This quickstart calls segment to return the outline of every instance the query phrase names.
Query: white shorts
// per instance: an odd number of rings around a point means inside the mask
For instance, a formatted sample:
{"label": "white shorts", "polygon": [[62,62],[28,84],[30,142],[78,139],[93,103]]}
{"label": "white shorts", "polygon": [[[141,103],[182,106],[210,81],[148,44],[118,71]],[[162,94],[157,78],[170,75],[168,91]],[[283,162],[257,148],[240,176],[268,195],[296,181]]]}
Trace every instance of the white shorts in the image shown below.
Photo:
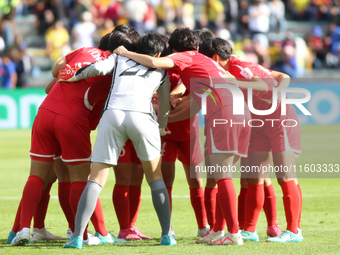
{"label": "white shorts", "polygon": [[143,161],[150,161],[161,155],[161,145],[158,124],[152,117],[151,114],[121,110],[106,110],[100,120],[98,128],[98,132],[91,159],[92,162],[98,162],[112,165],[116,165],[121,151],[128,139],[131,139],[139,159]]}

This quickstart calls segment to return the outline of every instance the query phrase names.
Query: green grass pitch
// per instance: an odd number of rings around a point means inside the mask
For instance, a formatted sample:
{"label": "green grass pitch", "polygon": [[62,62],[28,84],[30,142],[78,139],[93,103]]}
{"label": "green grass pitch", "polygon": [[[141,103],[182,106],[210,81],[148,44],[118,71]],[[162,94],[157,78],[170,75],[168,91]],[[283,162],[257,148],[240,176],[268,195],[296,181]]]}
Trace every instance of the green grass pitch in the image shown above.
{"label": "green grass pitch", "polygon": [[[28,176],[30,162],[28,154],[30,146],[30,130],[0,130],[0,165],[1,169],[0,188],[0,254],[124,254],[246,254],[340,254],[340,179],[335,178],[299,179],[303,194],[302,226],[304,239],[302,243],[288,243],[278,244],[265,242],[266,221],[263,213],[261,213],[257,229],[260,236],[260,243],[246,243],[242,246],[232,246],[214,247],[195,244],[197,227],[193,211],[190,204],[189,191],[181,165],[177,164],[176,178],[173,190],[173,207],[172,224],[177,236],[178,245],[171,247],[163,247],[159,246],[161,230],[152,203],[148,185],[144,180],[142,192],[142,202],[137,225],[145,234],[154,238],[149,241],[137,241],[124,244],[102,245],[94,247],[85,247],[81,250],[67,250],[62,248],[63,242],[41,242],[32,244],[25,247],[13,247],[5,243],[8,234],[11,229],[23,188]],[[297,160],[297,164],[316,164],[320,163],[333,164],[340,164],[340,125],[332,126],[302,126],[302,154]],[[67,224],[57,199],[57,183],[52,186],[50,202],[45,223],[46,227],[54,234],[66,236]],[[102,201],[107,229],[116,231],[112,233],[117,235],[119,228],[113,207],[111,197],[114,184],[114,174],[110,173],[109,179],[100,196]],[[273,180],[277,196],[278,212],[278,222],[285,222],[281,190],[278,184]],[[239,191],[239,179],[234,179],[236,187]],[[89,229],[93,231],[93,227],[90,223]],[[280,227],[286,228],[285,223]]]}

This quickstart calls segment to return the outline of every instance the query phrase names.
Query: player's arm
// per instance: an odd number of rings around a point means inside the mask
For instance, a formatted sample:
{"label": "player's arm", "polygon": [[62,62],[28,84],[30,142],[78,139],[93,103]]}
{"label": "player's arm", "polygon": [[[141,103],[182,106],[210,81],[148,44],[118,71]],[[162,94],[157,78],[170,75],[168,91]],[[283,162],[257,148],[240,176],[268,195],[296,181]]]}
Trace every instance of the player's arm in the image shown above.
{"label": "player's arm", "polygon": [[174,114],[180,111],[186,107],[190,105],[190,96],[186,96],[184,97],[183,97],[176,99],[175,104],[176,102],[175,108],[169,113]]}
{"label": "player's arm", "polygon": [[257,76],[253,76],[245,78],[248,81],[240,80],[236,79],[234,76],[227,71],[227,73],[224,77],[228,82],[229,83],[233,84],[238,87],[242,89],[246,89],[251,88],[253,89],[253,92],[264,92],[268,91],[268,86],[262,79]]}
{"label": "player's arm", "polygon": [[290,83],[290,76],[284,73],[279,72],[275,71],[272,71],[270,75],[278,82],[277,92],[277,96],[278,102],[281,102],[281,90],[288,87]]}
{"label": "player's arm", "polygon": [[177,66],[174,63],[171,59],[167,57],[163,57],[157,58],[142,54],[134,53],[136,52],[128,51],[124,46],[120,46],[113,52],[115,53],[122,56],[129,58],[142,65],[153,68],[172,68]]}
{"label": "player's arm", "polygon": [[289,86],[290,82],[290,76],[284,73],[276,71],[272,71],[270,74],[278,83],[279,84],[278,88],[282,89],[283,88],[287,88]]}
{"label": "player's arm", "polygon": [[106,59],[105,60],[96,62],[86,66],[82,67],[78,70],[77,67],[73,68],[69,68],[68,69],[67,64],[64,69],[60,71],[58,77],[61,81],[74,82],[85,79],[95,76],[112,75],[116,66],[117,56],[116,54],[112,54]]}
{"label": "player's arm", "polygon": [[200,108],[199,104],[191,97],[190,100],[188,100],[179,106],[183,106],[183,109],[169,116],[168,121],[169,123],[181,121],[189,118],[194,116],[195,115],[199,112]]}
{"label": "player's arm", "polygon": [[60,59],[55,65],[52,70],[52,74],[54,78],[57,78],[60,71],[65,67],[66,63],[66,58],[64,57]]}
{"label": "player's arm", "polygon": [[168,74],[166,73],[165,79],[158,89],[157,92],[158,103],[159,107],[159,111],[158,118],[159,128],[165,128],[167,125],[170,108],[170,89],[171,85]]}
{"label": "player's arm", "polygon": [[55,84],[58,80],[58,78],[53,78],[48,84],[45,88],[45,93],[48,94],[49,94],[49,93]]}
{"label": "player's arm", "polygon": [[264,92],[268,91],[268,85],[260,78],[256,76],[253,76],[253,77],[248,80],[250,81],[241,81],[237,80],[238,87],[242,89],[245,89],[252,88],[254,92]]}
{"label": "player's arm", "polygon": [[63,57],[56,63],[52,70],[52,74],[54,78],[51,80],[45,88],[45,93],[48,94],[50,94],[49,93],[57,81],[58,79],[58,75],[59,71],[60,71],[65,67],[66,63],[66,59],[67,58]]}
{"label": "player's arm", "polygon": [[180,79],[180,81],[177,85],[171,92],[170,94],[173,99],[179,98],[186,92],[186,88],[184,84],[183,84]]}

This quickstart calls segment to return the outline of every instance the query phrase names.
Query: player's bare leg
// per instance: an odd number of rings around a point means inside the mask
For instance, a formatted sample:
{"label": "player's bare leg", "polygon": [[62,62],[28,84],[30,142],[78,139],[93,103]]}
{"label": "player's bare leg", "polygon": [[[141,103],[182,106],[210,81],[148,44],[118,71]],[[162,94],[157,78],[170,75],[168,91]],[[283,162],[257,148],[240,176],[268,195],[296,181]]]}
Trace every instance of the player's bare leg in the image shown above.
{"label": "player's bare leg", "polygon": [[215,172],[214,176],[218,186],[218,202],[222,211],[224,219],[226,220],[227,224],[228,233],[219,240],[209,242],[209,244],[230,244],[239,245],[243,244],[243,240],[242,240],[238,226],[237,215],[237,197],[235,187],[232,178],[232,173],[231,168],[234,162],[234,153],[213,153],[209,155],[209,159],[211,166],[221,166],[221,170],[224,166],[227,171]]}
{"label": "player's bare leg", "polygon": [[89,163],[84,163],[76,165],[68,165],[69,173],[70,177],[70,181],[73,183],[74,182],[86,182],[91,171],[91,163],[87,162]]}
{"label": "player's bare leg", "polygon": [[64,162],[59,158],[56,158],[54,162],[54,170],[56,175],[59,182],[70,182],[70,175],[68,167],[66,163]]}

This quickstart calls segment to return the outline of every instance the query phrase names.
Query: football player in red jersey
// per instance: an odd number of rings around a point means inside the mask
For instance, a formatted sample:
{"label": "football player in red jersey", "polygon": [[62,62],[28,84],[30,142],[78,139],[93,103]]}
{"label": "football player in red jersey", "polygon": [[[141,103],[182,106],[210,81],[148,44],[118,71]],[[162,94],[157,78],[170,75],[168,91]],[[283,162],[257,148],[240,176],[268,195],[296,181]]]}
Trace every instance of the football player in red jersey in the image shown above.
{"label": "football player in red jersey", "polygon": [[[97,77],[84,81],[80,81],[76,86],[63,82],[58,82],[54,85],[46,98],[40,107],[33,126],[32,135],[32,143],[30,152],[31,156],[31,171],[30,176],[25,186],[22,199],[20,231],[12,241],[13,246],[23,245],[28,242],[30,234],[30,223],[33,215],[40,200],[43,185],[47,180],[49,171],[53,165],[53,158],[61,151],[61,157],[68,165],[70,173],[71,184],[70,193],[70,202],[74,216],[80,196],[86,184],[90,169],[89,159],[91,154],[90,131],[89,115],[95,103],[94,99],[101,96],[98,90],[98,94],[93,93],[93,98],[87,98],[87,92],[92,85],[95,86],[96,82],[110,84],[110,77]],[[105,59],[110,53],[94,48],[81,48],[67,55],[66,58],[58,62],[53,71],[54,77],[67,64],[74,66],[79,63],[86,65],[89,63]],[[113,242],[112,238],[105,228],[105,224],[103,228],[96,235],[102,239],[94,239],[96,245],[102,240],[104,242]],[[85,244],[91,244],[89,239],[86,243],[87,235],[88,234],[84,233]]]}
{"label": "football player in red jersey", "polygon": [[[260,127],[253,128],[250,143],[250,162],[243,161],[243,165],[258,166],[264,165],[289,166],[294,165],[295,159],[295,154],[301,153],[300,136],[300,126],[293,106],[289,104],[287,115],[281,115],[281,103],[278,99],[278,106],[274,112],[268,116],[264,116],[252,114],[252,118],[262,120],[265,124]],[[289,76],[279,72],[269,70],[257,64],[242,60],[235,56],[231,55],[232,50],[230,44],[225,40],[218,38],[214,38],[205,41],[200,48],[200,52],[213,59],[236,78],[235,82],[240,88],[244,82],[250,83],[255,80],[260,78],[268,85],[268,91],[264,92],[253,92],[253,105],[256,110],[266,110],[270,109],[273,102],[273,92],[274,88],[280,92],[282,88],[288,87],[290,80]],[[300,226],[302,196],[300,187],[293,175],[280,173],[277,176],[283,192],[283,198],[286,215],[287,225],[287,230],[277,237],[268,238],[267,241],[276,242],[297,242],[302,241]],[[262,207],[266,207],[265,199],[265,194],[271,196],[272,201],[268,201],[269,205],[276,203],[274,199],[275,194],[271,182],[265,184],[265,173],[261,175],[253,175],[247,176],[248,189],[245,198],[245,217],[244,230],[241,237],[245,240],[258,241],[258,236],[256,230],[256,223]],[[293,120],[298,124],[293,127],[284,127],[281,122],[286,120]],[[269,209],[269,213],[271,217],[271,222],[276,224],[276,213]],[[265,119],[276,120],[280,120],[279,123],[266,123]]]}

